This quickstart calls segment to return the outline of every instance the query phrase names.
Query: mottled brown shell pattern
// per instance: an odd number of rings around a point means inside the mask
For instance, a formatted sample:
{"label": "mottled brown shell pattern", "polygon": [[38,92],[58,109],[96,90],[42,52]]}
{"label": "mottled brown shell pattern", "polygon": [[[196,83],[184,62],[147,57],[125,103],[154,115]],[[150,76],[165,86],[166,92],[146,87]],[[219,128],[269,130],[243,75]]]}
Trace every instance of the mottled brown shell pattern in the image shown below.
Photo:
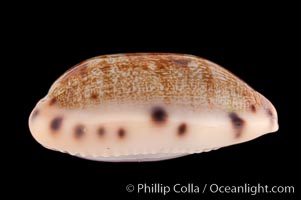
{"label": "mottled brown shell pattern", "polygon": [[142,105],[146,102],[161,102],[167,105],[175,105],[184,107],[191,110],[196,111],[207,109],[217,109],[228,112],[232,110],[239,111],[252,111],[261,106],[262,102],[259,94],[238,78],[228,71],[209,61],[195,56],[180,54],[150,53],[141,53],[137,54],[129,54],[101,56],[84,61],[62,75],[53,85],[50,90],[48,95],[57,106],[69,109],[85,108],[99,105],[103,105],[114,102],[121,103],[132,103],[136,105]]}
{"label": "mottled brown shell pattern", "polygon": [[138,53],[134,54],[120,54],[101,56],[84,61],[68,71],[55,81],[46,96],[37,103],[29,118],[29,128],[34,138],[46,148],[64,152],[84,158],[101,161],[123,162],[134,161],[153,161],[174,158],[194,153],[198,153],[248,141],[268,133],[278,131],[277,112],[271,102],[228,71],[209,61],[192,55],[159,53]]}

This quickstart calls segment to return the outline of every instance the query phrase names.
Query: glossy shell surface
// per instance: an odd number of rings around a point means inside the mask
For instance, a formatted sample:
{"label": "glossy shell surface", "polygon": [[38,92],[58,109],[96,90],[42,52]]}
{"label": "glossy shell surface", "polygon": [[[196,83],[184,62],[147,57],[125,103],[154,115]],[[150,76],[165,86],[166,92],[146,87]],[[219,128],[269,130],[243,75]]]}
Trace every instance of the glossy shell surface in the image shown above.
{"label": "glossy shell surface", "polygon": [[85,61],[72,68],[55,81],[46,97],[40,100],[30,115],[29,124],[32,135],[39,143],[48,148],[78,156],[84,158],[103,161],[147,161],[162,160],[210,150],[247,141],[278,129],[277,114],[275,108],[268,100],[230,72],[212,62],[192,55],[160,53],[138,53],[134,54],[120,54],[100,56]]}

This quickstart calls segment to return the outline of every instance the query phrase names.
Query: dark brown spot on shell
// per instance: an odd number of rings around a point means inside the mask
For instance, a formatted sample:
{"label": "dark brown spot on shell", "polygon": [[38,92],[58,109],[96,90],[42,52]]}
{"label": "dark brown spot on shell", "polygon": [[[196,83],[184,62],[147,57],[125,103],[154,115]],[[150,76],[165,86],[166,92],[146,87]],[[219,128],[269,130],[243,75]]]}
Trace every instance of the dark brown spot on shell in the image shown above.
{"label": "dark brown spot on shell", "polygon": [[253,113],[256,113],[257,110],[255,105],[251,105],[250,108]]}
{"label": "dark brown spot on shell", "polygon": [[64,117],[58,116],[60,117],[56,117],[51,121],[50,126],[51,130],[56,131],[58,131],[60,128],[62,124],[63,118]]}
{"label": "dark brown spot on shell", "polygon": [[186,133],[187,129],[187,125],[184,123],[183,123],[179,125],[178,130],[178,135],[184,135]]}
{"label": "dark brown spot on shell", "polygon": [[152,110],[151,117],[153,121],[157,123],[161,123],[166,121],[168,116],[167,115],[166,111],[161,107],[154,107]]}
{"label": "dark brown spot on shell", "polygon": [[85,131],[85,127],[82,125],[77,125],[75,128],[75,132],[74,133],[76,138],[78,138],[82,137]]}
{"label": "dark brown spot on shell", "polygon": [[101,128],[98,128],[97,132],[99,136],[104,136],[105,132],[105,131],[104,127],[99,127]]}
{"label": "dark brown spot on shell", "polygon": [[92,93],[91,95],[91,99],[94,100],[96,100],[98,98],[98,94],[96,93]]}
{"label": "dark brown spot on shell", "polygon": [[121,128],[118,130],[118,134],[119,138],[123,138],[124,137],[126,132],[125,131],[123,128]]}
{"label": "dark brown spot on shell", "polygon": [[32,114],[32,119],[31,117],[32,120],[38,116],[40,111],[38,110],[40,109],[35,109]]}
{"label": "dark brown spot on shell", "polygon": [[228,114],[230,115],[229,116],[231,120],[233,128],[235,129],[235,137],[238,138],[241,136],[244,124],[245,124],[245,121],[236,114],[237,113],[232,112]]}
{"label": "dark brown spot on shell", "polygon": [[271,117],[273,117],[273,113],[271,109],[266,109],[267,114]]}
{"label": "dark brown spot on shell", "polygon": [[49,102],[49,106],[50,106],[54,105],[57,101],[57,100],[54,96]]}

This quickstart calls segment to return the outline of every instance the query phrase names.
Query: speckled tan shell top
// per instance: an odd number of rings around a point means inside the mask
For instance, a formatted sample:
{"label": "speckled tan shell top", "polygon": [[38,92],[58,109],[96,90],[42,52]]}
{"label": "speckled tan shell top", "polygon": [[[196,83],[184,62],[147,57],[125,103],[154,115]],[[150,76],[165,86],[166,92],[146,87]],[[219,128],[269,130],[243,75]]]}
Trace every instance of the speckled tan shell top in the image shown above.
{"label": "speckled tan shell top", "polygon": [[221,109],[225,111],[234,110],[238,111],[249,110],[254,110],[261,105],[260,95],[243,82],[226,70],[213,63],[195,56],[187,55],[156,53],[146,53],[144,54],[123,54],[123,56],[115,55],[95,57],[79,64],[67,72],[56,81],[51,88],[49,94],[59,106],[66,108],[83,108],[95,105],[116,102],[116,103],[133,102],[137,105],[152,101],[157,102],[163,102],[167,105],[171,104],[173,105],[184,106],[195,111],[209,108]]}

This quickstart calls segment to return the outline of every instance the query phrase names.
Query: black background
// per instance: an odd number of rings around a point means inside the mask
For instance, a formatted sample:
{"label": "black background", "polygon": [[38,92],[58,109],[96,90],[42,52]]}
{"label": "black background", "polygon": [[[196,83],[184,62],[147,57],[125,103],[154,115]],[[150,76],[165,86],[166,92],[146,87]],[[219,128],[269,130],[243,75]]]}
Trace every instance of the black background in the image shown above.
{"label": "black background", "polygon": [[[127,20],[121,17],[117,20],[102,16],[93,16],[96,21],[80,21],[81,17],[69,16],[63,19],[42,18],[42,23],[38,20],[43,10],[34,15],[23,16],[10,23],[11,34],[7,42],[11,42],[10,48],[5,49],[11,54],[9,67],[12,71],[5,74],[13,74],[12,82],[17,83],[17,87],[7,84],[11,98],[7,99],[12,104],[8,122],[13,122],[9,130],[9,140],[3,142],[3,146],[7,145],[5,152],[8,179],[5,185],[14,190],[10,195],[16,195],[23,187],[30,187],[21,195],[33,197],[41,197],[36,190],[49,197],[59,198],[63,196],[76,197],[80,195],[88,198],[105,199],[104,195],[121,195],[125,198],[145,198],[147,194],[128,193],[125,189],[126,184],[150,183],[159,183],[168,185],[193,183],[199,185],[216,183],[222,185],[262,184],[275,185],[295,185],[295,193],[298,193],[298,179],[300,166],[297,162],[300,158],[297,136],[297,125],[291,121],[297,108],[293,102],[297,80],[293,78],[295,68],[299,65],[294,60],[297,54],[294,49],[297,45],[295,25],[292,18],[283,19],[282,15],[277,12],[264,15],[264,9],[258,18],[254,18],[255,14],[250,13],[249,17],[235,21],[236,17],[225,19],[221,16],[215,21],[195,15],[191,17],[196,21],[187,20],[180,17],[152,18],[143,22],[137,21],[139,15]],[[269,134],[249,142],[209,152],[166,161],[145,163],[111,163],[88,161],[43,148],[32,137],[28,128],[28,116],[38,100],[45,96],[52,83],[69,68],[86,59],[100,55],[127,52],[164,52],[192,54],[206,58],[221,65],[235,74],[269,99],[278,111],[280,128],[278,132]],[[177,198],[196,198],[200,199],[230,197],[245,198],[251,195],[238,195],[208,194],[187,194],[173,195]],[[256,195],[257,199],[278,197],[285,199],[297,196],[292,194],[274,194],[272,195]],[[157,194],[155,198],[162,198],[162,194]]]}

